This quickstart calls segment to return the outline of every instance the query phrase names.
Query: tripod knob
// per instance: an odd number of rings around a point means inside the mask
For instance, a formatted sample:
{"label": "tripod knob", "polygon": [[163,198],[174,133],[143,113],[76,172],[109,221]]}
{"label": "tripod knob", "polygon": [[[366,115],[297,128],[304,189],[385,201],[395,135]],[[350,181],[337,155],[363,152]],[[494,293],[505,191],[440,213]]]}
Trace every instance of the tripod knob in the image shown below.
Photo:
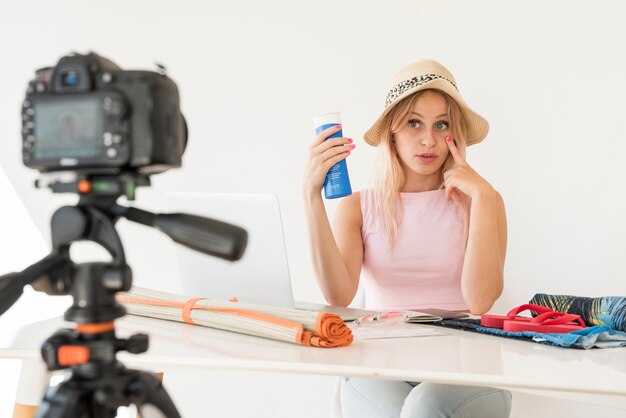
{"label": "tripod knob", "polygon": [[64,346],[70,345],[74,342],[73,329],[60,329],[42,343],[41,353],[49,371],[60,370],[67,367],[68,365],[64,363],[63,359],[59,359],[59,349]]}
{"label": "tripod knob", "polygon": [[126,340],[122,339],[118,340],[120,344],[118,350],[119,351],[128,351],[129,353],[136,354],[142,353],[147,351],[149,347],[149,338],[147,334],[140,333],[133,335]]}

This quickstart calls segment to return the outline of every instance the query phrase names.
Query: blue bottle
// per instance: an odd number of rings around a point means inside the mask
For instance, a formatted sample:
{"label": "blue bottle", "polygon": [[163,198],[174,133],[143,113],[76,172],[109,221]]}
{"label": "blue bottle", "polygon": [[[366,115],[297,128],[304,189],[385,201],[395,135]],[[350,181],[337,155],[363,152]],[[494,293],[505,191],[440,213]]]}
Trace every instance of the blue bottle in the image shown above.
{"label": "blue bottle", "polygon": [[[346,160],[344,159],[331,167],[326,176],[324,187],[324,194],[326,199],[332,199],[347,196],[352,194],[352,190],[350,184]],[[338,112],[319,115],[314,118],[315,131],[317,135],[322,131],[336,125],[341,124],[340,120],[340,116]],[[343,136],[342,129],[338,131],[327,139]]]}

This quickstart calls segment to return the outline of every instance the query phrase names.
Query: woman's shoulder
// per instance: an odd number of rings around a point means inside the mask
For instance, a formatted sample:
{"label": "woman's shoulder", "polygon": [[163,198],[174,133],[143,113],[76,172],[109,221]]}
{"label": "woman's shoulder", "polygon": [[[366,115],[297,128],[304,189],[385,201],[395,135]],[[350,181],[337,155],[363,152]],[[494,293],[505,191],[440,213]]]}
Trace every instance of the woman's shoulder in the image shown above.
{"label": "woman's shoulder", "polygon": [[362,221],[361,202],[361,192],[355,192],[350,195],[342,198],[337,207],[335,214],[335,220],[339,219],[343,222],[348,222],[360,226]]}
{"label": "woman's shoulder", "polygon": [[337,208],[337,211],[355,218],[361,219],[365,213],[369,213],[373,209],[374,199],[374,191],[371,189],[362,189],[362,190],[354,192],[352,194],[341,199]]}
{"label": "woman's shoulder", "polygon": [[353,192],[352,194],[341,199],[341,202],[339,203],[339,207],[354,209],[358,207],[360,211],[361,201],[361,197],[362,191],[356,191],[358,192]]}
{"label": "woman's shoulder", "polygon": [[344,200],[346,206],[357,208],[358,207],[360,211],[374,203],[374,189],[362,189],[362,190],[354,192],[350,195],[342,199]]}
{"label": "woman's shoulder", "polygon": [[362,190],[355,192],[351,195],[343,198],[336,211],[342,214],[343,219],[350,219],[359,224],[360,226],[371,221],[376,211],[375,206],[375,194],[373,189],[362,189]]}

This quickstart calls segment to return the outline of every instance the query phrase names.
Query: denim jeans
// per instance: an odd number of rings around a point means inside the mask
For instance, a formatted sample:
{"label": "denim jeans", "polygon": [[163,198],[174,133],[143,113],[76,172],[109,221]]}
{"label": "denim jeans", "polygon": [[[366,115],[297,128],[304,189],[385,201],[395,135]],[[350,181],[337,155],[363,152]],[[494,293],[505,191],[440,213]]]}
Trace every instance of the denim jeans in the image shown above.
{"label": "denim jeans", "polygon": [[390,417],[397,418],[468,418],[472,417],[483,418],[504,418],[509,417],[511,406],[511,392],[493,388],[442,384],[423,382],[410,382],[344,377],[341,384],[341,405],[343,417],[348,418]]}

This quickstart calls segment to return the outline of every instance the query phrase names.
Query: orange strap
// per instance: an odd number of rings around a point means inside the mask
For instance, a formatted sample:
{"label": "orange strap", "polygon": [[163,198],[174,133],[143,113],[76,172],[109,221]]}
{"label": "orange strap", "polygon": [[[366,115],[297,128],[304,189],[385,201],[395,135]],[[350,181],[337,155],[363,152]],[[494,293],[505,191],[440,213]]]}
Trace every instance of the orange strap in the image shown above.
{"label": "orange strap", "polygon": [[193,298],[191,299],[190,299],[183,305],[182,310],[182,317],[185,323],[197,325],[192,321],[191,316],[191,311],[195,306],[197,302],[204,299],[205,298]]}
{"label": "orange strap", "polygon": [[224,308],[200,305],[196,305],[198,301],[206,298],[194,298],[190,299],[184,303],[168,301],[164,301],[130,297],[117,295],[117,301],[122,302],[144,304],[158,306],[178,308],[182,309],[182,317],[183,321],[190,324],[194,324],[191,319],[191,310],[196,309],[217,312],[226,313],[249,318],[289,328],[303,327],[300,323],[258,312],[235,308]]}

